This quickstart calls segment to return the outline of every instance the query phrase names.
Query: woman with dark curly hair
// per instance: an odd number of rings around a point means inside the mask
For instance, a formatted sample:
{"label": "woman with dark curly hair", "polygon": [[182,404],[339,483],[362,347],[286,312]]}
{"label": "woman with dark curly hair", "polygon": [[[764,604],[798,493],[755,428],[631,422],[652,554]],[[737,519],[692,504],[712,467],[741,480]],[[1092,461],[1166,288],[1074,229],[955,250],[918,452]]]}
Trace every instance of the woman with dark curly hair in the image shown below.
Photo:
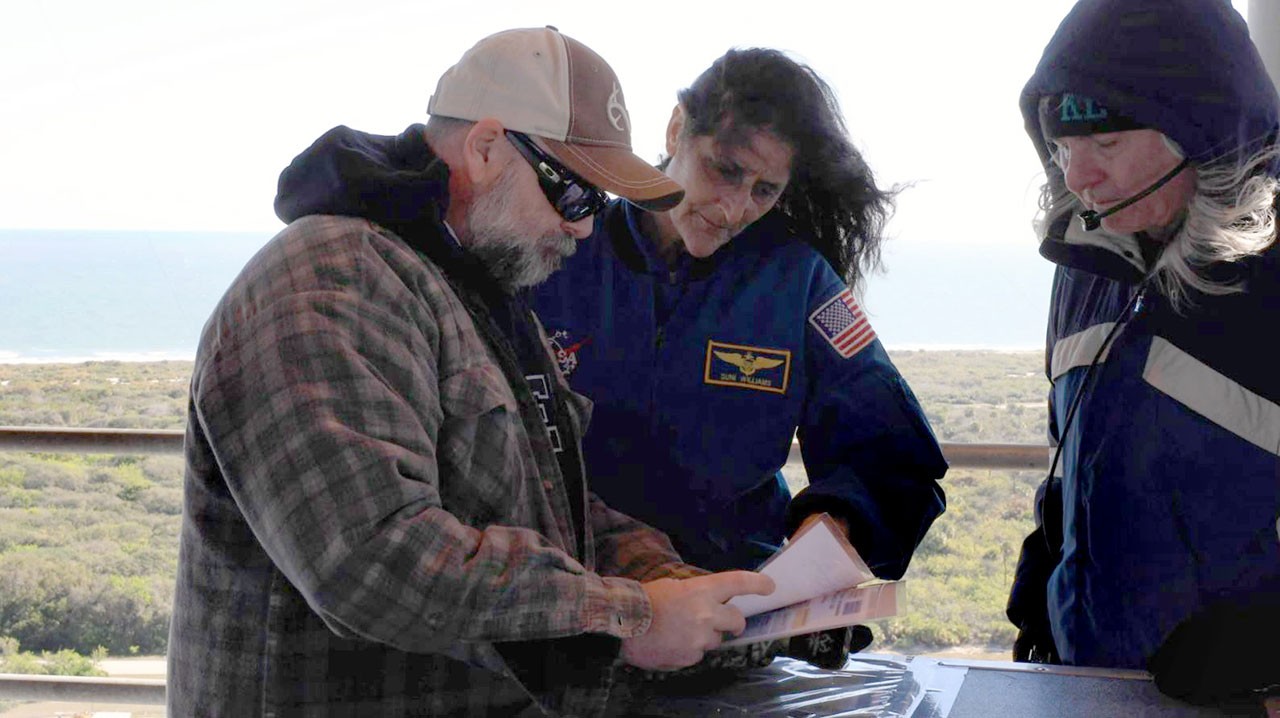
{"label": "woman with dark curly hair", "polygon": [[[667,531],[685,560],[709,568],[754,568],[805,522],[825,511],[846,529],[853,544],[880,578],[900,578],[918,542],[946,504],[939,483],[947,468],[925,415],[873,332],[853,290],[878,263],[882,228],[892,209],[893,192],[878,187],[869,168],[850,140],[832,90],[812,69],[770,49],[730,50],[680,93],[668,126],[663,170],[687,190],[682,203],[665,213],[643,213],[624,200],[615,200],[597,217],[593,235],[555,276],[536,290],[534,304],[572,387],[596,402],[584,449],[593,488],[608,504]],[[809,485],[793,498],[780,471],[798,435]]]}

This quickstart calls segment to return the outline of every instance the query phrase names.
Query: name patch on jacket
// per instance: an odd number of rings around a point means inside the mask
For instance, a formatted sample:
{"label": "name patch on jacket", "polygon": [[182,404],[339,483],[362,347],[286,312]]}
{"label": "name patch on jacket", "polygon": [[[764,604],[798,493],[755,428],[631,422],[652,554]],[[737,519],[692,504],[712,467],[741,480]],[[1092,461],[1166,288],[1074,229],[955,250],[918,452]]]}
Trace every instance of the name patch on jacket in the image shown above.
{"label": "name patch on jacket", "polygon": [[710,340],[707,347],[704,380],[707,384],[738,387],[781,394],[786,392],[791,364],[791,351],[733,344]]}
{"label": "name patch on jacket", "polygon": [[877,338],[863,311],[850,290],[846,288],[823,304],[809,316],[809,321],[823,338],[843,357],[848,358],[856,354]]}

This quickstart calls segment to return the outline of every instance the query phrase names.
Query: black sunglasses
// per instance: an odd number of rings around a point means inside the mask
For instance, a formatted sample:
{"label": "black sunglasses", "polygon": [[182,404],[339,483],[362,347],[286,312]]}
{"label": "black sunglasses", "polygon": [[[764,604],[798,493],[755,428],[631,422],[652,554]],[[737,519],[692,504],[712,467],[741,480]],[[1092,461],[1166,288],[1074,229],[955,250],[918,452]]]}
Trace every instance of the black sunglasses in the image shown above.
{"label": "black sunglasses", "polygon": [[603,209],[609,200],[604,192],[582,179],[559,163],[543,151],[526,135],[507,129],[506,134],[512,144],[535,170],[542,190],[548,201],[566,221],[573,222],[596,213]]}

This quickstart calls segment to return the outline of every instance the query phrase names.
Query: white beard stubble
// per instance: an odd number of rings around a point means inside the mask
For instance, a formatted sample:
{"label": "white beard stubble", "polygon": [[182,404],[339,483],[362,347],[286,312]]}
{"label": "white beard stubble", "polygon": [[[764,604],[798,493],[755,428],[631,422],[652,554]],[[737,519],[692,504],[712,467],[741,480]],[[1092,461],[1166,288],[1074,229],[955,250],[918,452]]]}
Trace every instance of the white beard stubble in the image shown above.
{"label": "white beard stubble", "polygon": [[509,167],[489,191],[478,197],[472,205],[468,224],[471,236],[465,245],[466,249],[479,258],[496,280],[509,290],[533,286],[542,282],[559,267],[562,261],[576,252],[577,240],[559,231],[535,238],[530,238],[524,221],[517,215],[515,194],[516,178],[513,167]]}

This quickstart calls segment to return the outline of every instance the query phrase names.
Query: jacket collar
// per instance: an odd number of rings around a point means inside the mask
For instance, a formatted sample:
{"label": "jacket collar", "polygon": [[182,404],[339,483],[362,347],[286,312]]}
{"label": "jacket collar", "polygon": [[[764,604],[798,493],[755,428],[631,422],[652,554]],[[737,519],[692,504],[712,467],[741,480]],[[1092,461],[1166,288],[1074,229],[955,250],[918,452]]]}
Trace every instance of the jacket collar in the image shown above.
{"label": "jacket collar", "polygon": [[676,264],[670,265],[659,255],[656,242],[642,232],[640,219],[644,210],[624,200],[613,200],[597,224],[597,231],[604,230],[616,254],[626,267],[635,272],[653,275],[663,275],[673,272],[696,280],[708,277],[722,264],[739,255],[756,251],[772,240],[779,240],[789,234],[777,213],[772,212],[758,220],[708,257],[699,259],[682,252],[677,257]]}
{"label": "jacket collar", "polygon": [[1085,232],[1071,212],[1064,212],[1051,222],[1040,245],[1040,254],[1056,264],[1085,271],[1119,281],[1132,283],[1140,281],[1148,272],[1148,263],[1144,256],[1140,242],[1136,236],[1111,234],[1100,229],[1093,232]]}
{"label": "jacket collar", "polygon": [[630,202],[617,200],[617,217],[614,222],[612,236],[616,253],[634,271],[655,275],[678,274],[697,279],[709,275],[727,253],[728,244],[708,258],[698,259],[683,252],[677,253],[674,262],[669,263],[659,252],[657,242],[643,232],[641,222],[643,210]]}

